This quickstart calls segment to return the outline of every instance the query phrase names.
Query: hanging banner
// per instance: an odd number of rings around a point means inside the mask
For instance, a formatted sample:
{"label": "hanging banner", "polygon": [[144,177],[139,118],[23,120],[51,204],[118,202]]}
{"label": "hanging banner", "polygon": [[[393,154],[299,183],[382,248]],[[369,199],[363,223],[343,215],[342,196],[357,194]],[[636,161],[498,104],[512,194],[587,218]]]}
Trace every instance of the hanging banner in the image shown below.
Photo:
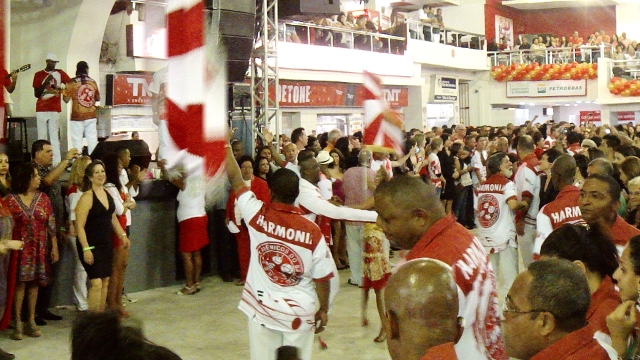
{"label": "hanging banner", "polygon": [[[580,124],[591,121],[595,123],[596,122],[601,122],[601,111],[580,111],[580,119],[579,117]],[[620,121],[635,121],[636,117],[635,112],[631,111],[626,111],[622,112],[612,112],[612,116],[617,114],[617,119],[620,123]]]}
{"label": "hanging banner", "polygon": [[138,106],[150,106],[152,94],[148,89],[149,84],[153,81],[153,73],[148,73],[134,73],[107,75],[107,99],[106,105],[121,106],[119,105]]}
{"label": "hanging banner", "polygon": [[583,79],[584,80],[560,80],[538,81],[508,81],[506,84],[506,98],[529,97],[557,97],[580,96],[586,96],[587,92],[587,81]]}
{"label": "hanging banner", "polygon": [[[282,79],[279,83],[280,88],[279,97],[279,106],[284,107],[362,107],[366,91],[362,84],[353,84],[321,82],[287,81]],[[391,107],[404,107],[408,106],[408,87],[383,86],[382,91],[382,95]],[[275,96],[275,90],[273,87],[269,92],[271,96]]]}
{"label": "hanging banner", "polygon": [[514,46],[513,20],[509,18],[503,17],[495,14],[495,39],[496,43],[500,44],[503,37],[506,40],[508,45],[512,47]]}

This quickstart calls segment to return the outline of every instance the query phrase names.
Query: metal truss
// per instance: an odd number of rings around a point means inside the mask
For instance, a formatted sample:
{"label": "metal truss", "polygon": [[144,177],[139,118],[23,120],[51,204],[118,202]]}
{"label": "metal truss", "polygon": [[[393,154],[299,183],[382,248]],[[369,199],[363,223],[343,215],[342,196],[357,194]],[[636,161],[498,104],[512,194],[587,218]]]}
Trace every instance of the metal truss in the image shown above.
{"label": "metal truss", "polygon": [[[279,74],[277,50],[279,38],[278,15],[278,0],[256,0],[256,35],[254,39],[255,43],[250,64],[251,70],[251,107],[254,132],[260,131],[264,127],[270,128],[271,124],[275,124],[275,142],[280,135],[279,94]],[[252,148],[256,144],[252,141]]]}

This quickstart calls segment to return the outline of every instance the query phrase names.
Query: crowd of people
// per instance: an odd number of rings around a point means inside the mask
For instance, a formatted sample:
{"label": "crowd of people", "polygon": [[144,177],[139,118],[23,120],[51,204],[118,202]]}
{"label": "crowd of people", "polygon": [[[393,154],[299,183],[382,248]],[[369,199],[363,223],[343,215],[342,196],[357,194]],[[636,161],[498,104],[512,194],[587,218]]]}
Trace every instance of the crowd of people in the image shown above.
{"label": "crowd of people", "polygon": [[[584,62],[596,62],[599,56],[605,56],[617,60],[633,60],[638,59],[638,41],[627,38],[625,31],[620,35],[615,34],[607,35],[603,29],[595,31],[584,39],[576,30],[569,36],[556,36],[552,34],[528,35],[522,35],[511,45],[507,39],[503,37],[498,40],[494,39],[487,44],[487,51],[494,52],[520,50],[526,62],[548,63]],[[545,54],[548,49],[559,49],[550,52],[551,56]],[[601,54],[600,46],[605,46],[605,53]]]}
{"label": "crowd of people", "polygon": [[[346,137],[337,129],[314,137],[300,127],[274,144],[274,135],[264,130],[254,160],[243,153],[237,139],[230,143],[227,155],[229,179],[236,197],[232,208],[248,235],[237,235],[237,241],[250,243],[241,308],[249,318],[251,358],[274,358],[280,345],[298,346],[302,359],[310,358],[312,333],[322,331],[335,294],[338,269],[350,267],[347,283],[363,288],[362,326],[370,325],[366,312],[369,289],[374,289],[382,329],[375,341],[386,341],[393,359],[461,359],[548,358],[633,359],[637,354],[635,302],[638,296],[640,227],[640,137],[633,123],[597,126],[591,120],[578,124],[534,121],[520,125],[467,127],[463,124],[407,131],[404,157],[363,146],[361,132]],[[298,328],[291,320],[291,309],[264,302],[265,292],[277,303],[280,296],[306,304],[310,327]],[[270,197],[253,192],[255,177],[267,181]],[[391,270],[389,245],[399,253],[396,268]],[[288,266],[296,253],[304,268]],[[291,286],[309,296],[301,300]],[[299,236],[297,231],[314,233],[309,237]],[[313,258],[333,260],[314,263]],[[285,159],[277,154],[280,144]],[[309,219],[317,225],[313,231]]]}

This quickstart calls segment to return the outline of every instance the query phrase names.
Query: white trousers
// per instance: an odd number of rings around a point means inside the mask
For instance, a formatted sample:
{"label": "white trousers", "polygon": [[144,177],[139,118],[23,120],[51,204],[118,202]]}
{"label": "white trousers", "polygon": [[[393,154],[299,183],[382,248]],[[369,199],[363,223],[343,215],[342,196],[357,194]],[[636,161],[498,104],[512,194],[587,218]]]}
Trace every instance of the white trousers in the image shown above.
{"label": "white trousers", "polygon": [[97,118],[79,121],[70,121],[70,131],[71,135],[72,147],[78,149],[79,153],[81,153],[83,144],[83,138],[87,138],[88,148],[88,153],[90,156],[97,145],[98,141],[97,132]]}
{"label": "white trousers", "polygon": [[523,262],[524,268],[523,270],[527,268],[533,261],[533,250],[535,239],[536,233],[536,229],[535,225],[525,224],[523,236],[517,235],[518,248]]}
{"label": "white trousers", "polygon": [[53,166],[57,165],[61,160],[58,123],[60,112],[36,112],[38,140],[49,140],[51,144],[53,152]]}
{"label": "white trousers", "polygon": [[496,277],[496,283],[499,300],[502,301],[507,295],[510,288],[518,273],[518,252],[516,248],[508,246],[507,248],[499,252],[488,255]]}
{"label": "white trousers", "polygon": [[364,238],[363,237],[363,225],[353,225],[345,224],[347,240],[347,249],[351,274],[350,280],[353,284],[362,285],[363,273],[363,257],[362,255]]}
{"label": "white trousers", "polygon": [[73,253],[74,253],[74,259],[75,263],[74,272],[74,278],[73,289],[78,309],[82,311],[88,310],[87,293],[87,275],[86,271],[80,261],[80,260],[76,244],[77,238],[75,237],[68,236],[69,243]]}
{"label": "white trousers", "polygon": [[284,332],[273,330],[263,326],[253,319],[249,319],[249,333],[251,360],[276,360],[276,353],[278,348],[286,345],[298,348],[299,359],[304,360],[311,360],[312,348],[314,337],[314,331],[302,332]]}

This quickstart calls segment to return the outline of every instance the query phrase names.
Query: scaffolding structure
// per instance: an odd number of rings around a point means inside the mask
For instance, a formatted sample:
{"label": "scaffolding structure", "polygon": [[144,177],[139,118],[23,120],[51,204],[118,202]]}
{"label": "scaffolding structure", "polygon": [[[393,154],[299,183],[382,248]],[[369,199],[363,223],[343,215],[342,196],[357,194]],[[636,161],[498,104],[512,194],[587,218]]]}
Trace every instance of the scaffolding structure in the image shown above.
{"label": "scaffolding structure", "polygon": [[[278,141],[280,133],[279,96],[279,79],[278,56],[277,52],[279,36],[278,19],[278,0],[258,0],[256,12],[256,37],[250,65],[251,69],[251,109],[253,124],[253,136],[264,127],[271,129],[275,124],[274,141]],[[256,145],[252,140],[252,148]]]}

